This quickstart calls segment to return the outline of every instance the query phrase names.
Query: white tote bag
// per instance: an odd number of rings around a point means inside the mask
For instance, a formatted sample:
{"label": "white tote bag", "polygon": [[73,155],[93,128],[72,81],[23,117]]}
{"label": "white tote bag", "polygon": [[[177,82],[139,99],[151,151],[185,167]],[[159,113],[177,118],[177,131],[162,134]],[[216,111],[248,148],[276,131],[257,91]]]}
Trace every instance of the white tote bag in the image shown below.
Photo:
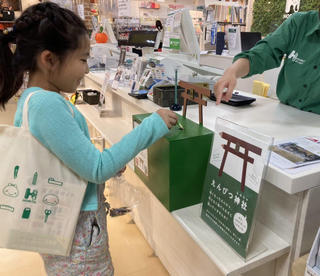
{"label": "white tote bag", "polygon": [[27,97],[23,110],[23,120],[22,127],[17,127],[5,125],[0,125],[0,219],[1,223],[0,230],[0,247],[32,251],[43,253],[66,256],[70,254],[71,247],[78,218],[87,183],[68,168],[54,155],[31,135],[28,126],[28,102],[33,92]]}

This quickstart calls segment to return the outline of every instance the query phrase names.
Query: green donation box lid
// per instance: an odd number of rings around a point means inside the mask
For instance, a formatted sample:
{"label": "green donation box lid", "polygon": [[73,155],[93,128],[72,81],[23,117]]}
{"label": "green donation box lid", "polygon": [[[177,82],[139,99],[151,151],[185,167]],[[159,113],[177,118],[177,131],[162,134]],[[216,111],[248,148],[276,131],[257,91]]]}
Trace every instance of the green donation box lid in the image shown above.
{"label": "green donation box lid", "polygon": [[[213,132],[206,128],[188,119],[178,115],[179,121],[184,128],[182,131],[178,125],[172,128],[168,134],[150,146],[147,150],[143,151],[136,156],[134,161],[136,173],[140,178],[167,209],[171,211],[193,205],[199,203],[201,199],[206,172],[211,154],[211,149],[213,137]],[[134,125],[141,123],[143,119],[151,114],[140,114],[138,115],[133,115],[133,121]]]}

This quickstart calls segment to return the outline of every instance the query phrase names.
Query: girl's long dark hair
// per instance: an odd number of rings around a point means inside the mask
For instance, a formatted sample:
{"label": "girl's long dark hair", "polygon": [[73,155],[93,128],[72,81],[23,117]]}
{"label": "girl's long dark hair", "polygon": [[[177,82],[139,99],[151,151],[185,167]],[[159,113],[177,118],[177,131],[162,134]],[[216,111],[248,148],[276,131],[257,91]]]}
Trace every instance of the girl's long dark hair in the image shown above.
{"label": "girl's long dark hair", "polygon": [[[36,57],[44,50],[48,50],[54,53],[62,60],[68,52],[77,49],[79,46],[81,36],[87,34],[87,30],[82,20],[70,10],[59,7],[56,3],[45,2],[31,6],[22,13],[20,17],[16,20],[12,31],[8,32],[0,32],[0,107],[4,107],[8,101],[19,89],[23,82],[23,77],[25,72],[33,72],[36,68]],[[14,54],[10,51],[9,44],[14,43],[17,45]]]}

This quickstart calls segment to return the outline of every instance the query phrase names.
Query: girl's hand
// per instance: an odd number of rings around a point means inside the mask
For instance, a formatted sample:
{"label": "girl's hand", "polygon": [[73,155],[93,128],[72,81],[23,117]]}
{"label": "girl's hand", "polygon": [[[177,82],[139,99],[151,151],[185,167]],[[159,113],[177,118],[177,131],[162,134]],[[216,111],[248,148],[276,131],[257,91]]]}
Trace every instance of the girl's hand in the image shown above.
{"label": "girl's hand", "polygon": [[176,114],[172,111],[165,109],[159,109],[157,112],[161,117],[169,129],[170,129],[175,125],[176,125],[178,118]]}

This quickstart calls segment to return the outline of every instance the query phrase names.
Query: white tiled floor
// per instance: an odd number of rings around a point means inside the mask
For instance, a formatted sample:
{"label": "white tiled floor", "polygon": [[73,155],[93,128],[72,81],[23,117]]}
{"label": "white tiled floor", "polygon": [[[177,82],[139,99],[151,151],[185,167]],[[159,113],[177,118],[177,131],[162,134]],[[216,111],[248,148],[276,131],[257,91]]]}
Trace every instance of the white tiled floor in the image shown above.
{"label": "white tiled floor", "polygon": [[[118,217],[108,217],[108,227],[110,242],[110,249],[115,269],[115,276],[165,276],[169,275],[158,258],[154,256],[153,251],[148,244],[134,223],[132,223],[130,215]],[[36,253],[4,249],[0,249],[0,276],[46,276],[41,257]],[[0,124],[12,124],[13,120],[13,115],[15,111],[15,104],[7,104],[5,113],[0,111]]]}

